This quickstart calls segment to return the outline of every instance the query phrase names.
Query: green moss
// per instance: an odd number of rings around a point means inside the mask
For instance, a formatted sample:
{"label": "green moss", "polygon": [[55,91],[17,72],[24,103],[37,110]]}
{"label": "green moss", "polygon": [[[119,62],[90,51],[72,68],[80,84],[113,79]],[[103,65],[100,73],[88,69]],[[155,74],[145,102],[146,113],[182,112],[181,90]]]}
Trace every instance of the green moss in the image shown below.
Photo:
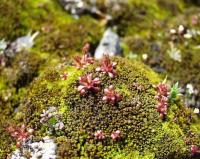
{"label": "green moss", "polygon": [[38,75],[38,71],[40,66],[44,61],[44,59],[40,57],[40,55],[34,52],[19,52],[21,53],[17,54],[16,58],[12,59],[11,65],[7,67],[6,67],[0,72],[1,76],[1,81],[0,102],[0,110],[1,118],[3,119],[9,116],[12,117],[12,114],[14,111],[19,105],[21,100],[26,92],[27,88],[27,85]]}
{"label": "green moss", "polygon": [[[200,90],[199,79],[199,72],[198,74],[200,68],[199,63],[200,60],[199,55],[199,50],[198,48],[200,37],[199,35],[195,35],[190,39],[186,39],[182,37],[176,37],[176,40],[174,40],[174,47],[180,51],[181,57],[181,62],[170,58],[169,54],[170,48],[170,44],[173,40],[172,39],[172,35],[169,34],[170,29],[174,28],[178,28],[179,25],[183,25],[189,29],[195,31],[199,31],[199,21],[195,24],[191,23],[196,15],[198,19],[199,8],[188,6],[182,10],[180,15],[179,13],[175,16],[171,16],[170,18],[165,17],[162,21],[158,21],[156,29],[151,27],[151,24],[149,24],[148,21],[143,22],[146,23],[148,34],[141,33],[143,29],[135,34],[129,34],[123,39],[125,44],[126,52],[126,57],[131,58],[136,57],[135,60],[142,61],[147,64],[151,67],[156,71],[160,73],[161,72],[163,76],[168,76],[168,79],[175,83],[175,82],[180,81],[180,85],[183,89],[190,82],[196,90]],[[197,101],[200,99],[199,94],[195,94],[195,100]],[[141,57],[145,54],[148,56],[146,60]],[[198,102],[197,102],[191,106],[198,106]],[[137,28],[141,28],[139,25]],[[127,29],[128,27],[124,28]]]}
{"label": "green moss", "polygon": [[[194,115],[190,109],[186,109],[179,99],[169,103],[169,107],[167,120],[163,123],[160,119],[155,107],[157,103],[154,97],[156,93],[152,85],[159,83],[160,79],[152,70],[138,62],[132,62],[119,58],[112,59],[118,62],[117,72],[118,76],[112,80],[106,75],[101,75],[101,91],[97,94],[88,93],[85,98],[80,96],[77,90],[79,76],[92,72],[94,77],[100,76],[93,69],[97,67],[98,62],[84,70],[78,70],[72,66],[56,65],[61,62],[60,57],[68,57],[68,55],[75,54],[80,50],[79,47],[85,42],[91,42],[94,47],[100,39],[103,27],[98,24],[98,22],[90,17],[82,17],[77,20],[70,18],[58,5],[56,1],[8,0],[3,0],[0,5],[0,18],[2,23],[0,25],[0,39],[5,38],[8,40],[13,40],[19,36],[25,35],[29,30],[40,31],[40,35],[37,37],[35,46],[30,53],[20,53],[13,61],[12,65],[6,68],[1,71],[0,88],[0,114],[1,118],[0,131],[0,158],[3,158],[12,151],[15,143],[2,128],[8,116],[13,116],[13,112],[20,104],[18,111],[14,117],[18,122],[26,123],[30,126],[36,129],[35,135],[36,139],[47,135],[48,126],[40,124],[40,114],[45,110],[52,106],[56,107],[60,113],[65,126],[65,130],[51,134],[58,144],[57,155],[62,158],[106,158],[139,158],[145,158],[149,159],[154,158],[161,159],[176,158],[180,159],[185,158],[191,158],[190,152],[190,146],[185,143],[186,138],[193,144],[200,146],[199,135],[199,119]],[[181,1],[168,2],[164,0],[142,1],[137,0],[130,1],[128,5],[122,6],[122,11],[117,13],[113,12],[114,21],[118,26],[118,31],[120,35],[125,36],[125,43],[124,47],[127,55],[131,52],[138,55],[140,60],[142,59],[142,54],[146,52],[149,56],[146,62],[154,68],[158,65],[166,70],[166,74],[170,74],[169,78],[176,81],[182,80],[182,85],[192,81],[196,88],[200,90],[199,81],[199,59],[197,46],[199,43],[199,38],[189,40],[186,46],[181,40],[175,45],[182,51],[182,63],[173,61],[167,54],[169,38],[166,33],[169,29],[182,23],[188,26],[192,27],[191,23],[184,20],[188,16],[188,12],[183,13],[186,14],[173,19],[172,16],[177,15],[183,11],[185,6]],[[115,86],[117,92],[123,95],[123,100],[115,106],[102,102],[103,89],[112,84]],[[118,129],[122,132],[123,138],[118,142],[113,142],[110,138],[110,134]],[[101,129],[106,133],[106,139],[103,141],[97,141],[94,137],[94,132]],[[69,73],[68,79],[64,81],[60,80],[60,75],[66,71]],[[199,9],[195,9],[190,12],[190,19]],[[51,119],[50,123],[55,125],[55,120]],[[45,59],[49,59],[45,64],[41,64]],[[63,63],[72,63],[69,59]],[[23,70],[24,65],[29,69]],[[157,61],[153,59],[162,57]],[[34,80],[36,76],[40,76],[38,79]],[[190,76],[185,76],[186,71]],[[167,9],[162,9],[164,5]],[[190,136],[192,131],[194,135]],[[197,24],[194,28],[198,28]],[[33,80],[33,84],[29,85]]]}
{"label": "green moss", "polygon": [[75,53],[80,50],[80,46],[87,42],[91,43],[91,45],[97,45],[101,37],[102,33],[102,28],[98,23],[98,22],[89,17],[82,17],[76,21],[69,23],[64,23],[59,26],[55,25],[52,25],[50,33],[42,33],[41,38],[40,36],[36,42],[36,44],[37,48],[41,48],[41,50],[45,52],[56,53],[59,55],[69,55]]}
{"label": "green moss", "polygon": [[[192,118],[198,119],[191,109],[185,107],[180,100],[181,99],[179,99],[174,102],[176,103],[171,103],[168,112],[168,118],[166,122],[162,124],[162,129],[164,133],[163,135],[162,132],[157,136],[161,142],[159,143],[160,144],[154,146],[154,149],[157,149],[161,144],[169,146],[164,148],[158,148],[160,149],[160,150],[156,152],[156,156],[160,156],[157,158],[189,158],[192,156],[187,152],[189,152],[191,144],[195,145],[199,145],[199,141],[198,137],[200,132],[199,131],[195,131],[199,124],[199,121],[194,121],[194,119]],[[172,151],[170,155],[168,152],[169,149],[174,150],[176,151]],[[179,151],[177,151],[175,147],[179,147]],[[191,133],[193,134],[191,137]]]}
{"label": "green moss", "polygon": [[[86,138],[91,138],[91,137],[95,130],[101,129],[108,135],[114,130],[119,129],[123,132],[126,132],[125,136],[129,136],[128,139],[121,142],[120,146],[124,145],[128,145],[127,148],[130,147],[141,150],[141,152],[145,143],[146,137],[142,136],[142,134],[152,134],[150,130],[143,130],[143,132],[134,126],[134,128],[130,125],[137,125],[138,123],[139,128],[143,121],[143,119],[139,116],[141,115],[151,120],[154,115],[148,118],[144,109],[139,103],[137,108],[139,112],[140,107],[145,112],[140,111],[138,115],[133,113],[133,109],[130,103],[136,103],[143,99],[147,102],[149,101],[144,99],[148,99],[152,94],[147,94],[143,96],[139,91],[133,91],[131,87],[133,87],[133,82],[140,82],[147,90],[149,86],[148,84],[147,74],[151,77],[151,73],[147,72],[143,67],[139,67],[135,63],[132,67],[124,61],[120,61],[116,59],[120,66],[119,66],[117,70],[118,74],[118,78],[114,79],[110,79],[106,76],[101,76],[102,82],[102,86],[103,88],[107,87],[112,84],[118,89],[122,84],[126,85],[127,89],[131,92],[130,96],[126,97],[124,93],[124,102],[120,102],[117,108],[104,103],[101,100],[102,92],[97,95],[89,95],[86,99],[75,96],[71,92],[65,92],[70,94],[65,97],[67,99],[66,102],[72,111],[67,113],[66,119],[68,129],[65,130],[69,136],[79,140],[77,135],[82,132],[80,132],[79,128],[83,129],[83,134],[88,133],[89,136]],[[108,138],[103,144],[103,148],[106,144],[105,150],[100,147],[96,147],[94,151],[96,141],[92,139],[85,141],[84,152],[86,151],[87,157],[102,157],[106,155],[106,151],[111,151],[111,144],[113,149],[117,148],[115,143],[112,144]],[[129,121],[130,123],[126,125],[123,122],[124,115],[129,117],[134,116],[136,121]],[[137,145],[133,143],[128,144],[133,138],[137,141]],[[137,137],[141,136],[142,142],[139,143]],[[94,106],[93,101],[95,101],[95,110],[91,110]],[[109,121],[109,117],[112,122],[108,126]],[[149,103],[149,108],[151,107],[153,103]],[[152,124],[152,129],[156,124],[156,120],[153,126]],[[136,133],[134,135],[130,132],[134,131]],[[106,114],[109,116],[105,119]],[[93,148],[91,148],[92,144],[94,144]],[[125,112],[120,114],[120,111]],[[126,67],[119,67],[124,65]],[[93,77],[97,76],[95,73]],[[94,121],[91,123],[88,121]],[[144,104],[147,106],[148,104]],[[70,97],[74,96],[73,98]]]}
{"label": "green moss", "polygon": [[138,35],[143,37],[148,36],[151,34],[150,29],[157,29],[159,28],[162,21],[167,17],[175,16],[176,15],[182,12],[182,11],[184,7],[184,3],[181,1],[177,0],[172,2],[161,0],[144,1],[138,0],[130,0],[128,4],[124,3],[121,4],[121,11],[119,12],[114,12],[113,15],[114,18],[113,23],[116,23],[118,26],[118,30],[119,34],[124,36],[124,35],[128,36],[133,35]]}
{"label": "green moss", "polygon": [[131,94],[131,93],[126,86],[127,85],[122,85],[118,88],[116,88],[116,91],[120,93],[121,94],[125,94],[123,95],[130,96]]}
{"label": "green moss", "polygon": [[[43,110],[48,110],[49,107],[56,107],[61,116],[61,119],[65,126],[65,130],[53,131],[51,135],[56,141],[58,145],[57,154],[60,158],[120,158],[133,158],[137,159],[144,158],[150,159],[155,158],[159,159],[175,157],[179,159],[186,157],[190,158],[189,146],[185,144],[184,140],[187,136],[190,130],[191,121],[186,121],[189,113],[185,113],[183,117],[185,121],[181,122],[182,112],[186,108],[177,100],[170,104],[167,121],[163,122],[160,118],[156,110],[156,106],[157,102],[155,98],[156,93],[153,86],[161,81],[154,72],[139,62],[132,62],[118,57],[111,60],[118,63],[116,70],[118,76],[114,78],[110,78],[105,74],[101,74],[93,70],[100,65],[98,61],[93,65],[83,70],[79,70],[72,66],[66,66],[55,69],[50,69],[33,82],[30,87],[15,117],[19,122],[28,123],[26,125],[35,129],[35,137],[41,138],[48,134],[49,126],[40,123],[40,115]],[[87,73],[93,73],[93,77],[100,77],[101,81],[101,91],[96,94],[89,92],[86,96],[81,97],[77,89],[79,83],[77,78]],[[110,85],[114,85],[116,89],[123,97],[121,101],[115,105],[108,104],[102,101],[103,89]],[[118,141],[113,141],[110,136],[112,132],[120,129],[122,133],[122,138]],[[95,140],[94,133],[98,130],[102,130],[105,134],[106,138],[101,141]],[[60,75],[64,72],[68,72],[69,76],[66,81],[61,80]],[[54,125],[56,121],[54,118],[47,122]],[[191,141],[198,141],[197,136],[191,137]],[[175,116],[178,118],[177,123],[172,122]],[[194,125],[197,121],[193,121]],[[198,145],[200,143],[194,142]]]}
{"label": "green moss", "polygon": [[107,157],[110,159],[114,159],[112,158],[117,159],[154,159],[155,155],[154,157],[154,154],[147,152],[145,152],[142,156],[138,151],[134,151],[128,154],[121,152],[113,152],[110,154],[111,155]]}
{"label": "green moss", "polygon": [[3,113],[2,115],[0,111],[1,118],[0,119],[0,137],[1,135],[0,140],[0,158],[4,158],[8,157],[9,154],[16,149],[16,148],[15,144],[14,144],[12,139],[10,135],[7,133],[5,131],[8,125],[12,123],[13,121],[7,118],[5,119],[2,117]]}
{"label": "green moss", "polygon": [[[156,157],[160,159],[177,158],[182,158],[180,159],[187,157],[189,158],[189,153],[187,149],[187,146],[184,141],[184,135],[178,125],[174,124],[169,122],[170,123],[164,123],[162,126],[162,130],[157,137],[159,137],[155,140],[161,141],[155,145],[154,145],[153,149],[156,150]],[[178,147],[178,151],[177,149]]]}
{"label": "green moss", "polygon": [[58,4],[56,0],[48,1],[42,0],[44,1],[35,0],[37,1],[25,0],[18,0],[14,1],[10,0],[2,0],[0,6],[0,10],[1,8],[0,15],[1,22],[0,27],[0,39],[5,38],[9,40],[13,40],[18,37],[21,36],[25,35],[31,30],[39,30],[46,25],[51,23],[52,22],[56,24],[61,24],[66,21],[69,21],[70,17],[66,15],[62,9]]}
{"label": "green moss", "polygon": [[[0,6],[0,11],[1,9],[0,16],[1,21],[0,28],[0,39],[5,38],[13,39],[11,38],[15,37],[14,38],[19,35],[25,34],[25,31],[23,23],[18,22],[22,20],[19,15],[20,15],[20,12],[22,1],[15,1],[9,0],[11,1],[3,0],[2,0]],[[5,30],[7,31],[9,32],[5,32]]]}
{"label": "green moss", "polygon": [[19,105],[21,98],[23,98],[23,96],[25,92],[23,89],[21,91],[20,89],[18,93],[16,93],[16,89],[14,88],[6,88],[8,89],[1,90],[0,95],[0,114],[1,118],[0,119],[3,121],[7,119],[8,117],[12,117],[12,114],[17,106]]}
{"label": "green moss", "polygon": [[[25,52],[23,53],[19,53],[15,60],[12,64],[12,69],[16,71],[12,74],[12,77],[14,77],[13,81],[13,85],[18,88],[25,86],[32,81],[33,78],[37,76],[37,73],[39,69],[39,66],[45,61],[37,53]],[[11,79],[10,81],[12,81]]]}
{"label": "green moss", "polygon": [[[30,31],[34,32],[39,31],[40,33],[35,42],[34,48],[26,52],[20,52],[13,59],[9,60],[9,66],[1,69],[0,74],[0,91],[1,89],[0,98],[1,98],[0,105],[0,113],[7,115],[11,115],[14,109],[18,107],[21,98],[23,98],[23,94],[19,93],[21,88],[24,87],[25,92],[28,85],[39,75],[43,75],[49,66],[54,67],[58,62],[63,62],[60,57],[67,56],[79,50],[77,48],[85,42],[91,42],[91,44],[96,45],[101,36],[101,31],[102,27],[93,19],[89,17],[84,17],[76,21],[69,16],[62,8],[59,4],[57,0],[48,1],[44,0],[38,0],[34,1],[30,0],[19,0],[15,1],[11,0],[3,0],[0,4],[0,17],[1,21],[0,28],[0,39],[6,39],[6,41],[12,41],[20,36],[24,36]],[[8,100],[4,100],[9,93],[11,96]]]}

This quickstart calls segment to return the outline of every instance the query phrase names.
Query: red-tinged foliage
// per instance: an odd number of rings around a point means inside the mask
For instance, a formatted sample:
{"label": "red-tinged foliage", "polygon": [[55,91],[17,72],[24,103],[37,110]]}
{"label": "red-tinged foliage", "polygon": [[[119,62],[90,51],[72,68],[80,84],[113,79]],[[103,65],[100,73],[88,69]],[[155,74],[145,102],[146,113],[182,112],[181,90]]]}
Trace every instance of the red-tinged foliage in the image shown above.
{"label": "red-tinged foliage", "polygon": [[82,51],[85,55],[86,54],[88,53],[90,48],[90,44],[88,43],[87,43],[83,46]]}
{"label": "red-tinged foliage", "polygon": [[111,134],[111,138],[114,140],[119,140],[121,137],[121,132],[122,131],[118,130],[116,131]]}
{"label": "red-tinged foliage", "polygon": [[191,145],[191,153],[194,154],[198,153],[199,151],[199,147],[195,145]]}
{"label": "red-tinged foliage", "polygon": [[101,140],[102,140],[106,137],[105,136],[102,130],[97,130],[99,131],[96,131],[94,135],[96,139]]}
{"label": "red-tinged foliage", "polygon": [[156,88],[156,89],[159,95],[167,97],[168,96],[168,92],[169,90],[167,85],[163,83],[159,84]]}
{"label": "red-tinged foliage", "polygon": [[115,62],[111,62],[110,57],[108,55],[104,55],[104,56],[101,62],[101,66],[97,68],[96,69],[97,72],[101,72],[106,73],[112,78],[116,76],[116,72],[115,70],[117,63]]}
{"label": "red-tinged foliage", "polygon": [[115,91],[113,86],[112,85],[110,86],[109,87],[104,89],[104,95],[102,99],[104,100],[102,101],[110,102],[114,105],[115,104],[121,100],[122,98],[120,94]]}
{"label": "red-tinged foliage", "polygon": [[7,128],[6,127],[6,131],[16,140],[16,146],[19,147],[20,147],[22,143],[26,141],[31,135],[33,133],[33,129],[28,129],[28,131],[25,125],[22,125],[21,127],[14,125],[12,125],[10,126]]}
{"label": "red-tinged foliage", "polygon": [[85,95],[88,91],[91,91],[96,93],[100,90],[99,86],[100,84],[100,79],[98,78],[94,78],[93,80],[92,75],[93,74],[89,74],[85,75],[79,78],[79,83],[80,85],[78,87],[78,91],[79,91],[81,95]]}
{"label": "red-tinged foliage", "polygon": [[168,104],[168,94],[169,94],[168,90],[169,90],[167,85],[164,83],[159,84],[156,88],[157,92],[158,93],[156,97],[159,103],[158,104],[156,108],[157,108],[157,112],[159,112],[161,119],[164,119],[165,118],[167,114]]}
{"label": "red-tinged foliage", "polygon": [[82,57],[78,56],[74,57],[75,65],[78,69],[80,69],[85,68],[91,64],[95,63],[94,62],[94,59],[91,57],[90,56],[88,52],[89,50],[89,46],[90,48],[89,44],[87,44],[82,48],[83,54],[83,56]]}

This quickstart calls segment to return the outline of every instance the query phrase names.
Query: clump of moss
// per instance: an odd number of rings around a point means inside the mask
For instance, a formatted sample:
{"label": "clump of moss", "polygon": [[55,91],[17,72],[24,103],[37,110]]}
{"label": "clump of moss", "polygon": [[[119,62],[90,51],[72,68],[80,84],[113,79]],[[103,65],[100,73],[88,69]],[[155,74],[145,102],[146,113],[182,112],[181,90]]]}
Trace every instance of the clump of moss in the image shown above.
{"label": "clump of moss", "polygon": [[1,75],[0,82],[0,111],[1,119],[2,121],[7,120],[8,117],[12,117],[13,112],[16,111],[20,103],[20,100],[23,99],[24,94],[26,93],[27,87],[31,82],[39,73],[39,69],[42,63],[44,62],[45,58],[38,54],[39,53],[28,51],[23,51],[19,53],[18,53],[14,59],[12,59],[11,65],[5,67],[1,70],[0,75]]}
{"label": "clump of moss", "polygon": [[150,28],[155,29],[159,28],[164,22],[166,17],[169,17],[174,16],[182,12],[182,11],[184,7],[184,3],[180,1],[174,1],[172,2],[161,0],[143,1],[137,0],[129,0],[128,3],[122,3],[120,6],[120,11],[114,9],[111,13],[113,15],[113,19],[112,23],[116,24],[117,26],[118,33],[122,36],[138,35],[139,36],[148,36],[150,33]]}
{"label": "clump of moss", "polygon": [[12,77],[14,77],[14,79],[9,81],[13,82],[13,86],[14,86],[17,88],[23,87],[30,83],[33,79],[35,77],[38,75],[38,71],[40,66],[44,61],[44,58],[40,57],[41,56],[36,53],[32,52],[21,52],[23,53],[19,53],[15,60],[13,61],[12,66],[11,66],[14,71],[15,69],[15,72],[13,72]]}
{"label": "clump of moss", "polygon": [[[11,39],[22,34],[24,34],[24,27],[22,23],[20,23],[22,19],[21,18],[19,15],[20,15],[21,6],[23,2],[24,1],[18,0],[20,1],[15,1],[9,0],[11,1],[3,0],[0,4],[0,17],[1,21],[0,28],[0,38],[7,38]],[[6,33],[5,31],[6,29]],[[22,29],[19,29],[20,28]],[[10,35],[11,34],[13,35]]]}
{"label": "clump of moss", "polygon": [[39,48],[42,52],[56,53],[61,56],[65,56],[70,55],[79,51],[80,51],[80,47],[78,46],[82,45],[87,42],[91,43],[94,46],[96,46],[100,40],[102,33],[102,26],[99,25],[97,21],[96,21],[90,17],[86,16],[87,17],[82,17],[76,21],[74,21],[70,23],[64,23],[58,26],[56,25],[58,24],[52,25],[51,25],[48,32],[42,32],[42,35],[38,39],[36,42],[36,48]]}
{"label": "clump of moss", "polygon": [[[78,68],[74,66],[64,66],[48,71],[32,83],[30,88],[16,115],[16,119],[34,129],[34,134],[36,138],[43,137],[49,135],[57,141],[57,155],[61,158],[74,158],[78,157],[89,158],[112,158],[117,156],[122,159],[124,155],[130,156],[130,158],[142,156],[148,158],[170,158],[174,155],[180,159],[187,157],[191,159],[190,145],[195,144],[200,147],[197,136],[192,136],[190,140],[191,142],[188,146],[184,140],[187,135],[194,120],[183,125],[173,122],[173,113],[172,108],[176,110],[178,114],[185,109],[181,102],[176,100],[172,103],[168,103],[167,117],[164,121],[160,118],[160,114],[156,110],[156,105],[159,103],[155,97],[157,93],[153,86],[161,82],[154,72],[142,64],[137,62],[133,63],[125,59],[117,57],[110,59],[106,57],[101,62],[95,61],[84,55],[84,58],[79,60],[82,65]],[[56,128],[57,122],[55,118],[56,115],[65,127]],[[53,113],[49,110],[53,107],[56,108],[56,114],[52,115],[46,116],[46,112]],[[64,72],[67,77],[63,81],[61,78]],[[42,123],[46,120],[47,124]],[[194,144],[192,140],[196,141]],[[178,122],[180,117],[178,116]]]}
{"label": "clump of moss", "polygon": [[10,136],[8,135],[10,134],[6,134],[5,131],[4,127],[3,126],[5,125],[5,121],[4,124],[0,119],[0,127],[1,125],[0,129],[0,133],[1,137],[0,144],[1,145],[0,148],[0,158],[5,158],[9,154],[11,153],[13,149],[10,147],[7,146],[10,145],[11,147],[12,140]]}
{"label": "clump of moss", "polygon": [[1,8],[0,15],[1,20],[0,29],[0,38],[3,39],[11,40],[15,40],[17,37],[26,35],[30,30],[39,30],[47,23],[51,23],[52,21],[61,23],[63,22],[66,17],[67,21],[70,19],[69,16],[65,15],[65,13],[62,9],[58,4],[56,0],[48,1],[42,0],[44,1],[19,0],[15,1],[9,0],[2,0],[0,6],[0,10]]}

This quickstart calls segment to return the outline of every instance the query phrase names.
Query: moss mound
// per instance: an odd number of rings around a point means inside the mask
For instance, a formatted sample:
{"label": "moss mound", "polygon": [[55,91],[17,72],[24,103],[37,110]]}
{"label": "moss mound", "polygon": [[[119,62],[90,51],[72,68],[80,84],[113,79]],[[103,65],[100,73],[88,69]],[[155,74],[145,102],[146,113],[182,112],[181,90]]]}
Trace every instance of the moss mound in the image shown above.
{"label": "moss mound", "polygon": [[[19,125],[26,123],[27,128],[34,128],[34,137],[31,139],[26,139],[30,142],[38,141],[45,136],[49,136],[54,139],[57,146],[57,154],[58,158],[135,158],[151,158],[192,158],[190,150],[192,145],[199,146],[198,133],[197,129],[198,125],[195,116],[189,109],[186,111],[179,98],[168,103],[167,117],[164,120],[160,118],[160,114],[156,110],[156,106],[158,105],[158,101],[155,97],[157,93],[153,85],[156,85],[161,82],[157,75],[148,68],[142,64],[137,62],[132,63],[125,59],[116,57],[111,59],[105,57],[103,61],[93,61],[93,59],[84,55],[85,61],[79,61],[76,66],[67,66],[63,65],[49,70],[39,78],[33,82],[30,88],[14,118]],[[6,152],[12,151],[10,147],[15,147],[16,139],[10,144],[10,138],[7,139],[9,133],[8,129],[1,140],[1,144],[0,148],[1,156],[5,156]],[[28,143],[23,141],[21,149]],[[4,149],[6,143],[11,146]],[[187,137],[189,143],[184,142]],[[183,111],[189,113],[181,114]],[[176,123],[173,119],[176,118]]]}
{"label": "moss mound", "polygon": [[54,65],[62,61],[62,57],[70,59],[70,56],[80,50],[79,46],[86,41],[91,43],[95,47],[100,39],[103,27],[95,20],[89,16],[79,18],[81,19],[76,20],[71,17],[62,9],[57,0],[34,0],[36,1],[28,0],[2,0],[0,4],[0,17],[1,21],[0,28],[0,40],[4,39],[8,42],[12,42],[18,38],[26,35],[30,32],[39,32],[39,34],[35,41],[33,48],[15,54],[16,56],[10,59],[2,54],[0,56],[0,63],[5,62],[6,66],[0,66],[0,113],[5,117],[11,115],[14,110],[18,107],[20,101],[33,79],[44,72],[46,67]]}

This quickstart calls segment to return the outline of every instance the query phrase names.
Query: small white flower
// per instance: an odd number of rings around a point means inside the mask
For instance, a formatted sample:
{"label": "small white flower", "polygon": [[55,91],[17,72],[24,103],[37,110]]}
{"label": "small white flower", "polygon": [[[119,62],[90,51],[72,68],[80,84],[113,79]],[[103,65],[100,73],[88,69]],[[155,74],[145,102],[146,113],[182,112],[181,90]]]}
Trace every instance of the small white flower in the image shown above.
{"label": "small white flower", "polygon": [[192,84],[187,84],[186,86],[186,90],[187,89],[189,94],[194,94],[194,89]]}
{"label": "small white flower", "polygon": [[40,122],[40,123],[44,123],[45,122],[57,113],[55,112],[56,110],[56,108],[54,107],[49,107],[49,109],[47,110],[43,110],[43,113],[39,116],[41,117]]}
{"label": "small white flower", "polygon": [[195,108],[194,111],[195,114],[199,114],[199,112],[200,112],[198,108]]}
{"label": "small white flower", "polygon": [[148,54],[142,54],[142,56],[143,60],[147,60],[148,56]]}
{"label": "small white flower", "polygon": [[168,55],[169,53],[170,58],[171,58],[176,61],[181,62],[181,51],[175,47],[173,43],[170,43],[170,50],[167,51]]}
{"label": "small white flower", "polygon": [[5,50],[7,46],[7,41],[6,43],[4,39],[2,40],[0,40],[0,52],[1,54],[1,50]]}
{"label": "small white flower", "polygon": [[28,133],[31,134],[34,132],[34,129],[30,128],[29,130],[28,128]]}
{"label": "small white flower", "polygon": [[176,29],[170,29],[170,33],[172,34],[176,34]]}
{"label": "small white flower", "polygon": [[43,117],[47,116],[48,112],[47,114],[47,111],[43,110],[43,113],[39,116]]}
{"label": "small white flower", "polygon": [[48,110],[49,113],[52,112],[56,111],[56,108],[54,107],[50,107]]}
{"label": "small white flower", "polygon": [[188,33],[186,33],[185,35],[184,33],[184,38],[187,39],[191,39],[192,38],[192,34]]}
{"label": "small white flower", "polygon": [[183,25],[179,25],[178,29],[178,33],[181,34],[183,33],[185,29]]}
{"label": "small white flower", "polygon": [[55,129],[58,130],[62,130],[64,127],[64,123],[62,122],[58,122],[57,124],[56,122]]}

